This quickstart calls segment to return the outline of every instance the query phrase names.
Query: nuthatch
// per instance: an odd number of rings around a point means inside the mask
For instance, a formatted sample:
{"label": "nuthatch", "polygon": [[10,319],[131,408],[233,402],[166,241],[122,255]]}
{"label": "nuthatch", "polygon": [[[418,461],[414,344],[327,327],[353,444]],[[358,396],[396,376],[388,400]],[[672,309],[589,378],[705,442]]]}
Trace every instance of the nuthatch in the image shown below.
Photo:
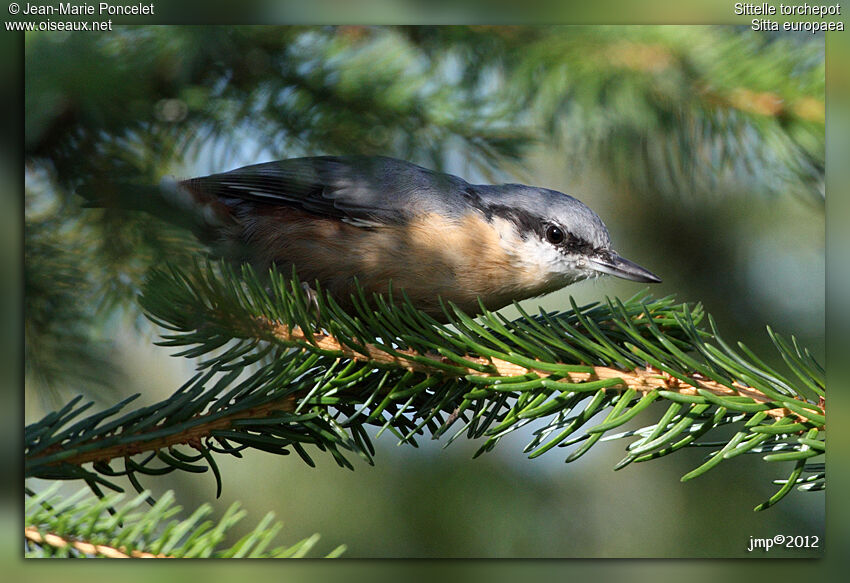
{"label": "nuthatch", "polygon": [[222,243],[236,244],[255,267],[266,269],[275,263],[285,274],[294,268],[301,280],[311,283],[316,281],[345,307],[358,282],[366,294],[388,291],[391,279],[393,290],[403,289],[415,306],[437,317],[442,314],[438,298],[456,303],[463,311],[477,313],[479,297],[488,309],[498,309],[516,300],[542,295],[589,277],[604,273],[639,282],[661,282],[655,274],[619,256],[612,248],[608,230],[597,214],[577,199],[557,191],[517,184],[473,185],[453,175],[433,171],[410,163],[386,157],[349,156],[300,158],[253,165],[222,173],[179,182],[197,201],[211,208],[222,226],[218,231]]}

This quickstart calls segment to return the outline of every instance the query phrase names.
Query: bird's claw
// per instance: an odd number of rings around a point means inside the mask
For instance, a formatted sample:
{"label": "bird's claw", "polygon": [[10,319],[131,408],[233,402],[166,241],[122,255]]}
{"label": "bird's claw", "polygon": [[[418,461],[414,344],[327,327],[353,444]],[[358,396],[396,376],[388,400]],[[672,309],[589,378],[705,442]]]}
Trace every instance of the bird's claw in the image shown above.
{"label": "bird's claw", "polygon": [[307,300],[307,305],[308,309],[316,314],[317,318],[317,323],[321,325],[321,309],[318,300],[318,296],[316,291],[312,289],[308,283],[302,281],[301,286]]}

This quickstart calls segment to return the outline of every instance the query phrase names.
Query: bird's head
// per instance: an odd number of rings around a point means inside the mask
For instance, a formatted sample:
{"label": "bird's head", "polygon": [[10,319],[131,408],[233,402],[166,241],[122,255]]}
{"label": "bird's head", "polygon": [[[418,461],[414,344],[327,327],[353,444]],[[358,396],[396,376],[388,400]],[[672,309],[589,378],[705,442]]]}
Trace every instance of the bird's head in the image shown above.
{"label": "bird's head", "polygon": [[547,288],[556,289],[587,278],[605,274],[643,283],[659,283],[661,279],[646,269],[622,257],[613,249],[607,228],[596,213],[580,201],[561,192],[515,184],[507,184],[496,186],[484,187],[479,200],[481,207],[491,220],[499,222],[508,231],[502,238],[503,243],[515,259],[519,268],[534,273],[547,282]]}

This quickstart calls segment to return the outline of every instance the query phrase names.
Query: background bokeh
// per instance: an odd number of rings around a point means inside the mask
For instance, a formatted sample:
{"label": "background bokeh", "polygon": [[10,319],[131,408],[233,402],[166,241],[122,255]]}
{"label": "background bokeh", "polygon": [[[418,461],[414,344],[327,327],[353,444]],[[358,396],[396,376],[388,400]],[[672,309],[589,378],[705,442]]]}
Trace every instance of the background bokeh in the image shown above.
{"label": "background bokeh", "polygon": [[[824,360],[824,44],[822,35],[757,35],[737,27],[184,27],[120,28],[109,36],[35,34],[25,37],[26,163],[25,235],[26,421],[33,421],[81,391],[106,406],[135,391],[153,403],[184,383],[191,368],[152,345],[157,333],[140,316],[133,297],[149,265],[190,259],[200,249],[186,234],[147,214],[83,209],[73,190],[83,182],[156,184],[165,175],[192,176],[268,160],[303,155],[362,153],[391,155],[461,175],[471,181],[520,181],[572,193],[601,214],[619,251],[665,278],[652,292],[704,303],[726,338],[741,340],[771,363],[779,365],[763,327],[790,334]],[[293,541],[320,531],[323,551],[345,542],[353,557],[744,557],[750,536],[825,534],[823,494],[796,494],[768,512],[754,514],[751,507],[770,495],[773,469],[740,457],[685,485],[677,478],[698,464],[704,452],[690,451],[614,473],[611,467],[622,457],[621,444],[600,445],[578,463],[566,466],[555,451],[531,462],[522,456],[523,435],[517,435],[480,459],[470,460],[477,443],[423,443],[418,450],[381,437],[375,467],[360,464],[351,473],[320,457],[314,470],[294,459],[258,454],[223,463],[224,491],[219,510],[239,499],[250,511],[245,528],[272,509],[286,524],[282,536]],[[631,296],[640,287],[606,279],[577,285],[527,305],[563,310],[572,294],[580,304],[609,296]],[[213,479],[189,474],[148,481],[155,493],[171,488],[187,510],[214,498]]]}

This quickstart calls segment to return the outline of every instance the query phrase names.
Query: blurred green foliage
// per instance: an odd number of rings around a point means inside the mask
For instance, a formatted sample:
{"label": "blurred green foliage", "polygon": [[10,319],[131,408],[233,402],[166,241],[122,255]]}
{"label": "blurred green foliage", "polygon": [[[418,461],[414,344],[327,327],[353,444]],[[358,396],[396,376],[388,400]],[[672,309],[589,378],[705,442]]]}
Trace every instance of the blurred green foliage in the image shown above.
{"label": "blurred green foliage", "polygon": [[[762,353],[753,338],[769,320],[797,336],[817,354],[823,351],[822,296],[824,165],[824,48],[822,35],[753,34],[745,27],[178,27],[122,27],[107,35],[37,33],[26,35],[26,369],[29,398],[47,389],[103,394],[103,387],[120,385],[121,356],[105,340],[122,328],[111,315],[139,316],[134,299],[149,268],[167,261],[181,263],[196,256],[201,247],[184,231],[147,213],[117,184],[156,185],[164,175],[198,175],[267,160],[305,155],[366,153],[395,156],[478,181],[518,181],[541,184],[540,167],[556,188],[568,176],[588,176],[613,193],[606,222],[628,224],[618,237],[664,265],[667,290],[704,302],[725,329]],[[114,204],[105,209],[84,209],[75,191],[85,183]],[[358,548],[364,554],[378,554],[378,542]],[[729,540],[719,537],[716,548],[728,549]]]}

